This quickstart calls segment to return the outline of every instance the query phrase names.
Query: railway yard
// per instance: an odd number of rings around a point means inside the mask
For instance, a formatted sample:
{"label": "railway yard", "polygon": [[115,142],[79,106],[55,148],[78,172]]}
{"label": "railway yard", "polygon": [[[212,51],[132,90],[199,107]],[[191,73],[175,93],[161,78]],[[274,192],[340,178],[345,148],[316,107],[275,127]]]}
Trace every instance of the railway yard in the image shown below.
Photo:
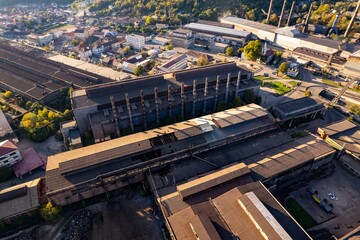
{"label": "railway yard", "polygon": [[25,49],[19,49],[19,46],[14,43],[0,41],[0,78],[2,79],[1,86],[3,89],[12,91],[18,94],[26,96],[35,101],[46,102],[56,97],[57,93],[62,89],[72,86],[75,88],[82,88],[96,84],[112,82],[114,80],[91,73],[74,68],[60,63],[54,62],[43,57],[44,53],[43,51],[36,49],[29,49],[25,47]]}

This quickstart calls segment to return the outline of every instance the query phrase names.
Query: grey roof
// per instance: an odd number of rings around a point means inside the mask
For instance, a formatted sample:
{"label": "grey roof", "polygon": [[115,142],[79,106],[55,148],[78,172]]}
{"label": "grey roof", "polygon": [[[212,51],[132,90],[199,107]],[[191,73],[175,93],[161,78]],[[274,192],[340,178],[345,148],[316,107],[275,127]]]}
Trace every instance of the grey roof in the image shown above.
{"label": "grey roof", "polygon": [[260,29],[266,31],[268,31],[275,32],[276,28],[277,30],[278,28],[271,25],[269,25],[253,21],[241,18],[235,17],[223,17],[225,18],[221,18],[226,21],[231,22],[236,25],[237,24],[244,25],[255,28]]}
{"label": "grey roof", "polygon": [[231,29],[223,27],[207,25],[203,24],[195,23],[191,23],[184,26],[184,28],[186,28],[196,32],[204,32],[218,35],[222,36],[223,35],[240,38],[244,38],[251,34],[250,32],[246,31]]}
{"label": "grey roof", "polygon": [[295,37],[303,40],[314,43],[331,48],[335,49],[339,49],[339,46],[346,44],[342,42],[326,38],[315,37],[315,36],[303,34],[300,34]]}
{"label": "grey roof", "polygon": [[320,105],[324,103],[317,98],[311,97],[303,97],[303,98],[292,100],[289,101],[284,103],[281,103],[273,107],[283,112],[284,113],[291,113],[296,112],[301,110],[306,109],[310,107]]}

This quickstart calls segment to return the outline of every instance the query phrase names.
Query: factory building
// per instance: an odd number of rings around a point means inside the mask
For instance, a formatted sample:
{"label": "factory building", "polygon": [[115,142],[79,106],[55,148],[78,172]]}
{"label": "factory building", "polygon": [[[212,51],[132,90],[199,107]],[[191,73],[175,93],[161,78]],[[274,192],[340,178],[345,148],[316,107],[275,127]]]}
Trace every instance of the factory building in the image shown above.
{"label": "factory building", "polygon": [[180,121],[217,111],[219,103],[232,103],[236,96],[241,96],[247,90],[253,90],[256,96],[259,90],[259,86],[252,78],[252,73],[238,67],[233,63],[225,63],[187,70],[183,70],[168,74],[149,76],[111,84],[100,85],[72,92],[71,97],[74,115],[81,133],[92,131],[96,141],[102,141],[113,136],[122,136],[127,131],[137,132],[149,129],[167,122]]}
{"label": "factory building", "polygon": [[360,74],[360,50],[356,52],[349,56],[348,60],[345,65],[344,68],[343,73],[347,75],[354,76],[359,76]]}
{"label": "factory building", "polygon": [[325,109],[323,102],[319,99],[315,97],[303,97],[303,98],[292,100],[276,105],[271,108],[271,111],[278,121],[291,127],[292,127],[304,122],[315,119],[322,116]]}
{"label": "factory building", "polygon": [[192,35],[192,31],[191,30],[183,29],[178,29],[173,31],[171,39],[172,43],[175,47],[189,48],[194,42],[195,39],[194,38]]}
{"label": "factory building", "polygon": [[207,150],[222,147],[231,142],[239,141],[248,136],[260,134],[277,128],[274,118],[263,108],[254,104],[232,109],[154,129],[126,136],[83,148],[57,154],[49,157],[46,172],[46,187],[47,197],[57,205],[65,205],[119,188],[144,179],[144,173],[151,169],[155,169]]}
{"label": "factory building", "polygon": [[225,43],[229,44],[242,46],[246,44],[250,40],[252,36],[251,32],[240,30],[232,29],[224,27],[210,25],[197,23],[191,23],[184,26],[185,29],[189,29],[195,33],[195,39],[205,40],[209,42],[216,42]]}

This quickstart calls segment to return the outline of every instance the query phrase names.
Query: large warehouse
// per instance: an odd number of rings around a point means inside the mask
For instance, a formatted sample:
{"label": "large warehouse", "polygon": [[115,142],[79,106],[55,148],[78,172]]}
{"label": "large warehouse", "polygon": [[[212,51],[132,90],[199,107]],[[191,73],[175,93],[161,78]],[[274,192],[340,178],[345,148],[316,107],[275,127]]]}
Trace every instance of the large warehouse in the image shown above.
{"label": "large warehouse", "polygon": [[57,154],[49,157],[46,172],[46,186],[48,198],[58,205],[65,205],[122,187],[132,182],[138,181],[144,177],[142,173],[182,159],[201,152],[227,145],[229,143],[238,141],[252,135],[257,135],[277,128],[274,118],[263,108],[254,104],[232,109],[155,129],[130,135],[83,148]]}
{"label": "large warehouse", "polygon": [[259,89],[258,85],[252,78],[252,73],[236,66],[236,63],[225,63],[193,69],[178,71],[170,74],[156,75],[120,82],[95,86],[81,90],[73,91],[71,97],[74,115],[81,132],[92,131],[96,141],[102,141],[108,139],[112,136],[122,136],[125,130],[134,132],[144,130],[162,125],[167,122],[179,121],[210,113],[216,111],[220,103],[232,103],[236,96],[240,96],[247,90],[253,90],[256,95]]}

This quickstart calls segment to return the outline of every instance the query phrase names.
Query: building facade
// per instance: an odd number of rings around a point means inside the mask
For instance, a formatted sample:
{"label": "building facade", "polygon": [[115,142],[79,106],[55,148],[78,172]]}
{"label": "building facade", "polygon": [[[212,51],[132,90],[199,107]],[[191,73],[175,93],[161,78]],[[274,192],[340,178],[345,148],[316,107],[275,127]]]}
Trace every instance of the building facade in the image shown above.
{"label": "building facade", "polygon": [[144,49],[145,43],[145,37],[140,35],[132,34],[130,35],[126,35],[125,40],[126,38],[126,42],[128,42],[135,50],[140,51],[143,47]]}
{"label": "building facade", "polygon": [[16,146],[10,141],[9,140],[5,140],[5,141],[0,142],[0,167],[6,166],[4,167],[9,167],[22,160],[22,157]]}

